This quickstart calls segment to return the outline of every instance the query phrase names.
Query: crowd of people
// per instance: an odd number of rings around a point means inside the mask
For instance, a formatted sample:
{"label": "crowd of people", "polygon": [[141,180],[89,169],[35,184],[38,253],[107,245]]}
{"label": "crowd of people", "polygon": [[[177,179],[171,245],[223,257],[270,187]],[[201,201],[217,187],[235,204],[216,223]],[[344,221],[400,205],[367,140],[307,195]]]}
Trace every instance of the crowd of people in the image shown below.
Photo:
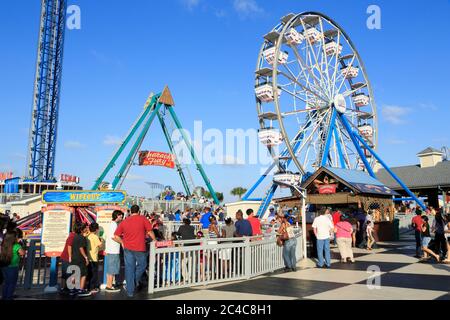
{"label": "crowd of people", "polygon": [[366,213],[362,207],[360,202],[358,208],[355,212],[349,213],[350,212],[343,213],[339,210],[334,210],[329,207],[324,207],[320,209],[319,214],[314,220],[312,226],[316,240],[317,256],[317,267],[322,268],[331,268],[331,243],[338,247],[341,258],[341,263],[355,263],[353,252],[353,248],[359,247],[371,251],[376,244],[375,235],[375,218],[374,220],[375,209],[369,209]]}
{"label": "crowd of people", "polygon": [[[437,262],[450,263],[449,250],[450,252],[450,215],[445,215],[442,209],[436,212],[435,211],[433,223],[430,225],[428,216],[420,209],[416,209],[416,214],[411,221],[411,226],[414,230],[416,243],[416,257],[421,259],[421,261],[428,261],[433,257]],[[434,234],[434,239],[431,238],[433,232]]]}
{"label": "crowd of people", "polygon": [[[110,224],[109,236],[105,241],[99,237],[99,226],[95,223],[89,225],[78,223],[70,234],[61,257],[62,263],[62,270],[63,292],[85,298],[98,292],[100,284],[98,266],[99,254],[102,250],[105,254],[105,270],[107,274],[106,292],[119,292],[123,283],[120,279],[121,270],[123,265],[125,275],[124,288],[127,296],[131,298],[149,281],[147,274],[149,245],[150,241],[179,240],[205,240],[210,245],[218,244],[219,238],[230,238],[259,236],[263,234],[260,221],[251,208],[246,211],[247,219],[244,219],[244,214],[240,209],[235,216],[235,221],[230,217],[226,217],[223,209],[219,208],[213,210],[207,205],[201,213],[188,208],[184,212],[176,211],[172,220],[170,214],[162,214],[141,212],[139,206],[133,205],[126,216],[122,211],[114,211],[112,215],[113,223]],[[295,243],[287,237],[283,240],[285,249],[284,258],[289,269],[295,269]],[[70,277],[71,273],[67,271],[70,266],[74,266],[80,270],[79,288],[74,288],[74,284],[66,283],[74,280]],[[219,258],[222,262],[221,267],[230,269],[231,249],[221,250]],[[181,221],[181,225],[167,236],[166,225],[168,221]],[[278,219],[284,227],[284,233],[288,228],[288,218],[283,216]],[[166,263],[179,262],[178,253],[172,255]],[[172,273],[163,276],[168,280],[172,280]],[[195,220],[200,228],[194,228],[192,224]],[[223,221],[219,229],[218,225],[219,221]],[[175,278],[180,276],[177,271]]]}
{"label": "crowd of people", "polygon": [[[113,212],[106,239],[102,239],[100,227],[96,222],[90,224],[76,223],[66,241],[64,249],[60,258],[62,267],[62,292],[81,297],[87,297],[99,292],[101,283],[99,275],[99,262],[103,253],[105,258],[104,269],[106,273],[106,292],[117,292],[123,289],[130,299],[150,281],[146,272],[148,268],[148,254],[151,241],[178,240],[200,240],[210,245],[219,244],[222,238],[232,238],[253,237],[252,241],[262,239],[263,229],[260,220],[252,209],[236,212],[234,218],[227,216],[222,208],[213,209],[209,206],[205,206],[202,212],[188,208],[186,210],[159,214],[155,213],[141,212],[139,206],[133,205],[127,213],[117,210]],[[317,249],[317,268],[331,268],[331,244],[336,245],[339,250],[342,263],[354,263],[353,247],[358,247],[370,250],[374,249],[375,239],[374,210],[363,211],[360,204],[358,210],[351,214],[325,207],[320,210],[312,225]],[[8,300],[13,299],[19,272],[19,263],[26,251],[26,244],[23,240],[23,233],[17,226],[18,215],[7,216],[0,214],[0,259],[2,291],[2,299]],[[448,262],[450,218],[439,211],[435,212],[434,220],[431,226],[427,215],[418,209],[411,223],[415,231],[416,243],[416,255],[426,262],[433,257],[437,261]],[[271,207],[266,221],[276,230],[277,244],[283,248],[283,258],[286,272],[296,271],[297,260],[296,253],[297,240],[294,230],[298,221],[292,211],[283,212]],[[167,275],[160,275],[168,282],[187,276],[188,259],[179,253],[173,253],[166,263],[181,263],[181,274],[171,272],[171,267],[166,269]],[[231,249],[221,249],[214,254],[215,259],[219,259],[221,270],[229,270],[233,253]],[[172,221],[177,223],[177,230],[171,230],[169,234],[165,228]],[[78,282],[72,276],[74,270],[78,270],[80,277]],[[201,262],[205,253],[200,250]],[[205,266],[201,263],[198,267],[204,270]]]}

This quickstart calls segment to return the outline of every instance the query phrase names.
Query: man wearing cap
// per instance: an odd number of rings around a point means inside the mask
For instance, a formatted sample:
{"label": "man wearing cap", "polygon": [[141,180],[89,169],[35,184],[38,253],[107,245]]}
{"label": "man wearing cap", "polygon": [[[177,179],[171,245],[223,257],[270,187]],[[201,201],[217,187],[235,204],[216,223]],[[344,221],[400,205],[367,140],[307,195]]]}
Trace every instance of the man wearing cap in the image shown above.
{"label": "man wearing cap", "polygon": [[271,223],[275,218],[276,220],[276,214],[275,209],[274,207],[270,207],[269,209],[269,213],[270,211],[267,221],[268,219],[268,223]]}

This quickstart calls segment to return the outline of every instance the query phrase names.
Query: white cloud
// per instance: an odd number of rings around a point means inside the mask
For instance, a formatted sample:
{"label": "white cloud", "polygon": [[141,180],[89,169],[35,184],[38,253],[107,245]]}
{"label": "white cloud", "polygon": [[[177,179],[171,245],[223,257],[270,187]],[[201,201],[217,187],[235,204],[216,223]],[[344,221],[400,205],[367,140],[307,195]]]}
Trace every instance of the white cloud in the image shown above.
{"label": "white cloud", "polygon": [[387,122],[394,124],[401,124],[406,122],[405,118],[411,111],[411,109],[406,107],[402,107],[394,105],[384,105],[382,108],[382,115]]}
{"label": "white cloud", "polygon": [[13,153],[9,155],[13,158],[23,159],[26,159],[26,155],[21,153],[15,152],[17,153]]}
{"label": "white cloud", "polygon": [[420,103],[419,106],[420,108],[431,111],[435,111],[439,108],[434,104],[432,103]]}
{"label": "white cloud", "polygon": [[188,10],[192,10],[200,4],[200,0],[181,0],[183,4]]}
{"label": "white cloud", "polygon": [[242,17],[246,17],[255,14],[260,14],[264,12],[264,10],[260,7],[258,5],[255,0],[234,0],[233,6],[236,12]]}
{"label": "white cloud", "polygon": [[214,14],[216,14],[214,15],[218,18],[222,18],[226,17],[227,13],[226,10],[222,9],[216,9]]}
{"label": "white cloud", "polygon": [[78,141],[71,140],[64,142],[64,147],[68,149],[80,149],[85,147],[85,145]]}
{"label": "white cloud", "polygon": [[114,145],[120,145],[122,143],[122,139],[116,136],[110,135],[108,135],[104,138],[103,143],[104,144],[109,146]]}
{"label": "white cloud", "polygon": [[132,181],[136,181],[143,180],[144,178],[143,176],[131,174],[127,174],[126,178],[125,179],[125,180]]}

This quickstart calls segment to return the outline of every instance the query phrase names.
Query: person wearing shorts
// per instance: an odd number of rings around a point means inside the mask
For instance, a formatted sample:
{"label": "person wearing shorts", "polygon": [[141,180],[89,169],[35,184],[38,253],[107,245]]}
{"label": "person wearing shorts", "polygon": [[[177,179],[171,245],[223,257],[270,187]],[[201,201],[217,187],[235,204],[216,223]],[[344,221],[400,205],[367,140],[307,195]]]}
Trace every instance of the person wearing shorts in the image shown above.
{"label": "person wearing shorts", "polygon": [[107,265],[106,266],[107,277],[106,292],[117,292],[121,290],[118,287],[113,285],[113,281],[116,276],[120,274],[120,244],[113,239],[114,235],[119,223],[123,220],[124,214],[121,210],[115,210],[112,214],[112,222],[109,227],[109,232],[107,236],[106,243],[106,249],[105,247]]}
{"label": "person wearing shorts", "polygon": [[422,246],[423,256],[422,260],[427,260],[430,258],[428,254],[434,257],[438,263],[440,259],[439,255],[434,252],[430,249],[428,247],[431,240],[430,227],[427,216],[423,216],[422,219],[423,219],[423,223],[421,227],[422,229],[421,237],[422,241]]}
{"label": "person wearing shorts", "polygon": [[75,228],[75,235],[72,244],[72,256],[71,266],[75,267],[79,270],[80,280],[80,287],[76,291],[72,291],[72,293],[77,295],[80,297],[86,297],[91,295],[91,293],[85,289],[88,272],[89,259],[87,253],[87,240],[84,235],[88,232],[88,228],[86,224],[78,224]]}

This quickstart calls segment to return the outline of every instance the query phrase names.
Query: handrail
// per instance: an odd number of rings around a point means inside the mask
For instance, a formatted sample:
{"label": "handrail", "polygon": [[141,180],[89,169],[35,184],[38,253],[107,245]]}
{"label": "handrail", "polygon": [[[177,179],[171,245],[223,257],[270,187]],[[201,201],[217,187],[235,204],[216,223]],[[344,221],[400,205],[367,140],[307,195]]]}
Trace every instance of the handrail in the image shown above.
{"label": "handrail", "polygon": [[[282,253],[283,249],[277,245],[275,233],[250,237],[228,238],[204,238],[192,240],[181,240],[170,242],[171,247],[157,247],[155,242],[150,243],[149,264],[149,293],[216,283],[247,279],[263,274],[273,272],[284,267]],[[303,257],[302,250],[302,240],[301,233],[296,230],[297,245],[296,256],[297,262]]]}

